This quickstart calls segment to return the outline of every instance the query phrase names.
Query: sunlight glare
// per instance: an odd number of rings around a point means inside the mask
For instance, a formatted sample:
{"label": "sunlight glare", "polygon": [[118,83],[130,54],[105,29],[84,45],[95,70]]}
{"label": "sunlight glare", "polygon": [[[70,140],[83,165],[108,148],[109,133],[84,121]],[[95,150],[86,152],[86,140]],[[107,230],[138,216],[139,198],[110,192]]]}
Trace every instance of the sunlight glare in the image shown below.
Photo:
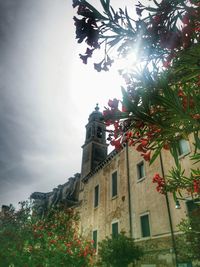
{"label": "sunlight glare", "polygon": [[124,57],[117,59],[115,63],[115,67],[118,69],[124,70],[125,72],[129,72],[135,68],[137,67],[140,62],[139,63],[139,59],[137,55],[137,50],[135,49],[133,50],[129,53],[128,53],[126,57]]}

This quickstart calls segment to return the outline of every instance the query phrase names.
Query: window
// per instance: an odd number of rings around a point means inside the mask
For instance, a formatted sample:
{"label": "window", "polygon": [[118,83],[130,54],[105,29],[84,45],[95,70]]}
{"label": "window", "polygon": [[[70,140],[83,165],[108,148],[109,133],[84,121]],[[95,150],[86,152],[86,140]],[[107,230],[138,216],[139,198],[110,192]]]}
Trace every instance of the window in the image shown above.
{"label": "window", "polygon": [[137,164],[137,174],[138,180],[144,178],[145,174],[144,167],[144,162],[143,161]]}
{"label": "window", "polygon": [[192,267],[192,263],[190,262],[187,262],[183,263],[178,263],[178,267]]}
{"label": "window", "polygon": [[94,194],[94,207],[97,207],[99,204],[99,185],[97,185],[96,187],[95,185]]}
{"label": "window", "polygon": [[118,222],[114,222],[116,223],[112,223],[112,235],[113,237],[117,237],[118,235]]}
{"label": "window", "polygon": [[179,156],[187,154],[190,152],[189,144],[187,140],[183,139],[179,139],[181,140],[178,140],[178,152]]}
{"label": "window", "polygon": [[97,136],[98,138],[102,138],[103,134],[102,128],[99,126],[97,128]]}
{"label": "window", "polygon": [[188,213],[189,216],[195,213],[195,211],[199,210],[200,208],[200,206],[192,200],[190,200],[186,202],[187,209]]}
{"label": "window", "polygon": [[118,194],[117,189],[117,171],[115,171],[112,175],[112,197],[113,197],[117,196],[117,192]]}
{"label": "window", "polygon": [[93,245],[96,250],[97,250],[97,230],[94,230],[93,233],[93,237],[92,238],[94,242]]}
{"label": "window", "polygon": [[91,135],[91,127],[87,129],[87,132],[86,139],[90,139]]}
{"label": "window", "polygon": [[189,218],[190,224],[191,229],[195,232],[200,233],[200,227],[199,223],[200,217],[200,210],[199,199],[195,200],[190,200],[186,202],[187,209]]}
{"label": "window", "polygon": [[141,222],[141,231],[142,237],[149,237],[150,235],[150,229],[149,220],[149,216],[148,214],[144,214],[146,215],[142,215],[140,218]]}

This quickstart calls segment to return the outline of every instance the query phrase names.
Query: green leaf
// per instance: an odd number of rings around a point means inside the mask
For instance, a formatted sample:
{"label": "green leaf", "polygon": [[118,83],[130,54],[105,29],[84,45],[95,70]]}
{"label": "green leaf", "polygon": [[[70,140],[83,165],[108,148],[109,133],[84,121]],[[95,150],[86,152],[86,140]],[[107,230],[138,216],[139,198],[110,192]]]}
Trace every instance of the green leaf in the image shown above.
{"label": "green leaf", "polygon": [[194,132],[195,145],[199,150],[200,148],[200,138],[198,136],[198,132]]}
{"label": "green leaf", "polygon": [[151,158],[150,163],[150,165],[153,163],[160,154],[162,148],[161,144],[156,150]]}
{"label": "green leaf", "polygon": [[117,35],[116,35],[114,39],[106,43],[112,47],[114,46],[119,42],[121,42],[119,41],[123,38],[121,37]]}
{"label": "green leaf", "polygon": [[172,142],[174,143],[171,143],[170,147],[170,151],[175,161],[175,163],[178,169],[180,165],[179,161],[178,148],[178,143],[176,142]]}
{"label": "green leaf", "polygon": [[123,103],[127,109],[128,111],[132,110],[133,106],[133,104],[130,100],[126,90],[125,90],[123,86],[121,86],[121,89],[123,97]]}
{"label": "green leaf", "polygon": [[89,8],[90,10],[94,12],[96,18],[100,19],[101,20],[108,20],[108,18],[104,16],[96,9],[86,1],[83,2],[85,6]]}
{"label": "green leaf", "polygon": [[129,27],[132,31],[133,29],[133,28],[132,24],[130,20],[130,18],[128,14],[127,7],[125,7],[125,14],[128,24]]}

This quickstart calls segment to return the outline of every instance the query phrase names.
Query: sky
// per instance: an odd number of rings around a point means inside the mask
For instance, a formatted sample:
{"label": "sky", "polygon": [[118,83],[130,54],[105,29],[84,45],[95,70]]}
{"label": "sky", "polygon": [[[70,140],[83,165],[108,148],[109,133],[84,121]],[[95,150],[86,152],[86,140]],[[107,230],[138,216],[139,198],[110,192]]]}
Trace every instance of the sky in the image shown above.
{"label": "sky", "polygon": [[[110,98],[120,97],[122,81],[116,69],[109,72],[99,73],[94,70],[92,64],[84,65],[79,58],[79,53],[86,51],[81,45],[77,45],[75,38],[75,29],[73,19],[75,13],[70,0],[0,0],[0,137],[0,206],[3,204],[7,205],[11,203],[16,206],[19,201],[27,200],[33,191],[48,192],[59,185],[65,183],[71,176],[80,171],[81,166],[82,148],[85,138],[85,128],[90,114],[98,102],[101,112]],[[98,6],[99,0],[94,0],[90,2]],[[114,0],[115,4],[122,6],[119,0]]]}

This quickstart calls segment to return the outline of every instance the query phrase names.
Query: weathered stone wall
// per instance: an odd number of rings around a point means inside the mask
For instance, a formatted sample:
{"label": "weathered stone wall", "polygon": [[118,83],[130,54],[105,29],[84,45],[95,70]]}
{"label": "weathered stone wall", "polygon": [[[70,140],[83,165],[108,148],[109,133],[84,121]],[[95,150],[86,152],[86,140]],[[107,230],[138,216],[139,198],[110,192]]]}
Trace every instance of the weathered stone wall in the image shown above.
{"label": "weathered stone wall", "polygon": [[156,238],[138,242],[136,243],[144,249],[144,255],[142,259],[136,264],[137,267],[148,266],[148,264],[151,264],[156,266],[157,267],[170,267],[175,266],[175,260],[172,245],[171,237],[167,235],[167,237]]}
{"label": "weathered stone wall", "polygon": [[[118,221],[119,225],[119,231],[124,231],[129,234],[129,228],[127,187],[127,178],[125,165],[125,151],[123,151],[111,161],[102,169],[89,179],[84,185],[84,192],[80,195],[82,203],[80,210],[82,230],[83,230],[83,234],[91,238],[93,230],[98,230],[98,235],[99,241],[105,238],[105,236],[110,236],[111,232],[112,222]],[[112,173],[117,170],[118,174],[118,195],[112,199],[111,192],[111,181]],[[99,185],[99,189],[100,193],[99,198],[99,206],[94,209],[94,189],[96,185]]]}
{"label": "weathered stone wall", "polygon": [[[146,213],[149,214],[151,236],[154,237],[161,235],[165,235],[170,233],[169,215],[167,208],[166,197],[156,191],[156,184],[152,184],[152,179],[155,174],[158,173],[162,176],[160,160],[159,158],[151,165],[149,167],[149,163],[144,161],[145,171],[145,175],[144,179],[138,180],[137,173],[137,165],[142,159],[139,154],[134,150],[130,148],[129,151],[129,166],[130,170],[131,192],[131,199],[133,222],[133,231],[135,239],[140,239],[141,235],[140,216]],[[186,209],[185,205],[183,204],[181,209],[176,209],[174,200],[171,194],[169,194],[169,203],[172,222],[174,232],[177,231],[177,224],[180,222],[181,218],[185,217]],[[166,173],[172,165],[170,155],[165,156],[167,152],[164,151],[163,156],[163,162],[165,167]]]}
{"label": "weathered stone wall", "polygon": [[[153,176],[158,172],[162,177],[161,163],[159,158],[149,167],[149,163],[144,161],[145,173],[145,177],[138,180],[138,173],[137,166],[143,159],[137,151],[133,147],[128,147],[128,157],[126,147],[103,167],[95,173],[84,183],[82,192],[80,194],[81,205],[79,209],[81,217],[81,227],[83,235],[92,238],[92,230],[98,230],[98,242],[111,234],[112,228],[111,229],[112,222],[118,221],[119,225],[119,231],[124,231],[128,236],[130,232],[129,207],[128,196],[128,180],[127,176],[129,172],[130,183],[132,227],[133,236],[138,243],[145,247],[145,256],[139,264],[138,262],[138,267],[146,266],[149,264],[155,264],[156,267],[170,267],[174,266],[174,257],[173,248],[171,240],[171,231],[176,235],[178,232],[177,224],[186,216],[187,211],[184,201],[180,202],[182,208],[176,209],[174,200],[172,194],[168,194],[170,215],[168,211],[166,197],[156,191],[156,184],[151,183]],[[149,214],[150,230],[150,237],[143,238],[141,232],[141,215]],[[165,150],[161,152],[164,168],[164,173],[168,174],[169,169],[174,165],[174,161],[169,152]],[[118,196],[112,199],[111,194],[111,181],[112,173],[117,170],[118,174]],[[180,158],[180,162],[186,170],[186,176],[191,168],[191,163],[189,160],[189,155]],[[98,183],[100,191],[99,206],[94,209],[94,188]],[[169,218],[171,218],[172,225],[171,229]]]}

